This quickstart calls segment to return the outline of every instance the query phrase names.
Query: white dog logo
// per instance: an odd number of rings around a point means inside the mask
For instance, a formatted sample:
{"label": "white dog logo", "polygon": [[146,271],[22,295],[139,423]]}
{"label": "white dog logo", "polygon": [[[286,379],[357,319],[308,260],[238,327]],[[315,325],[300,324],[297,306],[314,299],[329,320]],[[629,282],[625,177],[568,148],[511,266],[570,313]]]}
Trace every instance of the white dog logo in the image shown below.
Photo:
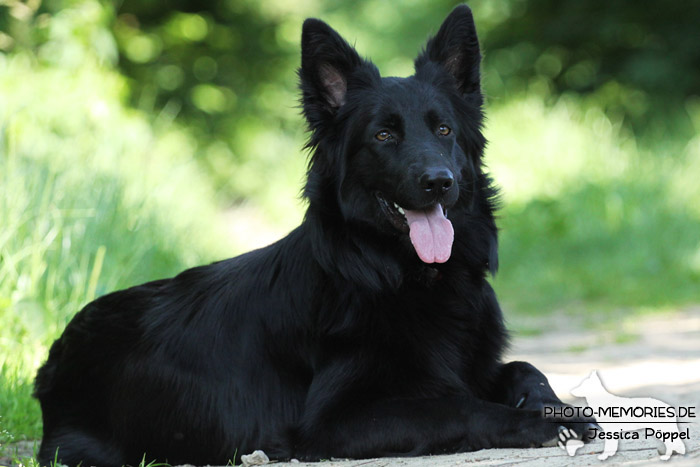
{"label": "white dog logo", "polygon": [[[665,414],[667,410],[672,410],[670,405],[653,398],[629,398],[617,396],[608,392],[595,371],[594,371],[578,385],[570,391],[573,396],[585,398],[589,407],[593,410],[596,415],[597,422],[605,432],[623,432],[643,429],[657,433],[665,433],[669,435],[662,438],[665,446],[665,452],[661,456],[661,460],[668,460],[674,451],[680,454],[685,454],[686,448],[680,437],[676,417],[653,416],[653,410],[662,410]],[[598,458],[603,461],[617,452],[619,438],[606,436],[603,453]],[[632,421],[629,416],[621,416],[620,413],[629,414],[635,413]],[[610,410],[612,407],[617,411]]]}

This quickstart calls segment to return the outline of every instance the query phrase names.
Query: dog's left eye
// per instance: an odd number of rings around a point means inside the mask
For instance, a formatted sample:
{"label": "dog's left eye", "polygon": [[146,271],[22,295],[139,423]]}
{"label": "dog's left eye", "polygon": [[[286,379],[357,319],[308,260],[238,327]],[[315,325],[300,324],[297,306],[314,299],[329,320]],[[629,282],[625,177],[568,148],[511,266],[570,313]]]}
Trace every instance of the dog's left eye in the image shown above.
{"label": "dog's left eye", "polygon": [[391,138],[392,138],[392,136],[390,132],[386,130],[381,130],[375,134],[375,138],[380,141],[385,141]]}
{"label": "dog's left eye", "polygon": [[449,135],[451,133],[451,129],[446,125],[442,124],[444,125],[440,125],[438,129],[438,133],[443,136]]}

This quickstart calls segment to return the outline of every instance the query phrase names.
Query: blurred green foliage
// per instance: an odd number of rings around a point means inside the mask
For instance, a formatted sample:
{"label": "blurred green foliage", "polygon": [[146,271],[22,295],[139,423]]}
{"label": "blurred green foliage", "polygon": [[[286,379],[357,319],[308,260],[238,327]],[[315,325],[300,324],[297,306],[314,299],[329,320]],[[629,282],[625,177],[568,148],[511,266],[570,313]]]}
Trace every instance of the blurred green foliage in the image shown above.
{"label": "blurred green foliage", "polygon": [[[696,72],[700,64],[700,49],[697,45],[697,26],[700,19],[700,4],[697,0],[614,2],[602,0],[590,0],[568,3],[546,0],[518,0],[510,4],[511,14],[488,32],[486,46],[490,53],[489,64],[497,70],[504,89],[512,90],[520,88],[533,79],[543,80],[558,93],[570,91],[581,93],[602,93],[606,110],[624,114],[634,119],[648,119],[651,106],[669,109],[682,103],[687,96],[700,93],[700,77]],[[627,90],[614,97],[605,87],[613,82]]]}
{"label": "blurred green foliage", "polygon": [[700,172],[700,110],[694,100],[675,118],[684,121],[692,114],[698,128],[690,136],[679,130],[654,140],[637,137],[627,128],[616,122],[593,102],[564,96],[547,106],[539,95],[527,95],[491,109],[487,134],[490,142],[487,160],[503,191],[504,207],[500,213],[501,243],[501,269],[494,282],[507,311],[547,314],[558,308],[564,312],[594,314],[600,318],[613,308],[628,310],[659,309],[697,302],[700,298],[700,186],[693,180]]}
{"label": "blurred green foliage", "polygon": [[[75,312],[89,300],[107,291],[174,274],[185,267],[234,254],[286,232],[300,221],[304,208],[298,197],[305,169],[304,132],[296,90],[301,24],[307,16],[322,17],[378,64],[384,75],[411,75],[413,57],[456,2],[446,1],[232,0],[214,2],[134,0],[1,0],[0,5],[0,416],[0,455],[8,440],[40,437],[39,411],[30,394],[33,375],[52,341]],[[503,189],[501,271],[493,282],[508,313],[531,313],[657,309],[700,302],[700,80],[696,25],[700,23],[698,2],[605,2],[598,0],[564,3],[547,0],[471,0],[484,51],[483,77],[487,99],[487,164]]]}
{"label": "blurred green foliage", "polygon": [[[261,190],[254,177],[237,177],[232,167],[246,166],[252,158],[260,164],[251,169],[252,174],[276,167],[278,150],[274,145],[280,134],[295,134],[301,127],[294,108],[296,80],[293,71],[299,62],[298,43],[303,16],[314,15],[327,19],[374,59],[386,74],[410,75],[412,60],[429,31],[434,31],[455,1],[417,2],[384,2],[375,0],[286,2],[281,0],[214,2],[207,8],[197,1],[170,2],[167,9],[158,1],[125,0],[120,4],[112,29],[119,45],[120,69],[132,79],[133,103],[148,110],[178,111],[181,120],[196,133],[201,144],[198,153],[226,195],[244,197]],[[700,49],[697,45],[697,26],[700,22],[700,4],[695,0],[666,3],[651,0],[630,3],[589,0],[568,4],[550,0],[485,0],[471,2],[482,36],[485,51],[485,87],[490,100],[498,102],[531,89],[554,96],[567,92],[593,94],[602,108],[617,119],[634,123],[641,132],[651,116],[661,122],[690,95],[700,94]],[[264,139],[267,144],[257,145],[249,135]],[[284,140],[278,147],[284,148],[290,141]]]}
{"label": "blurred green foliage", "polygon": [[9,54],[0,54],[0,415],[0,446],[12,433],[35,437],[41,433],[38,406],[30,397],[33,374],[53,341],[79,307],[101,294],[155,278],[167,276],[183,268],[230,254],[233,248],[220,222],[210,181],[193,159],[194,138],[173,125],[171,120],[151,116],[129,108],[127,82],[105,57],[116,57],[115,41],[106,40],[94,47],[96,38],[108,37],[109,11],[97,2],[81,2],[42,20],[41,41],[33,48],[18,47]]}

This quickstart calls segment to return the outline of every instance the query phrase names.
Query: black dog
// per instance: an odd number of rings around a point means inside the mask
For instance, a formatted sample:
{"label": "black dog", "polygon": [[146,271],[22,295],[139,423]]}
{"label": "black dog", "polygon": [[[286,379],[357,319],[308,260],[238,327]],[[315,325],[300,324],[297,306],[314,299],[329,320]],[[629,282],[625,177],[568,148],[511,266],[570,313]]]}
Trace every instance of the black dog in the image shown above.
{"label": "black dog", "polygon": [[494,188],[482,169],[483,148],[479,45],[470,9],[457,6],[415,62],[415,75],[408,78],[384,78],[327,24],[311,18],[304,23],[300,74],[304,114],[309,123],[311,156],[305,193],[309,206],[303,224],[276,244],[241,256],[108,295],[88,304],[69,324],[36,377],[36,395],[43,409],[44,437],[39,457],[42,464],[57,459],[68,465],[118,466],[156,459],[174,464],[221,464],[259,448],[278,459],[362,458],[467,451],[485,448],[539,446],[556,438],[561,424],[583,433],[582,420],[545,421],[541,410],[544,404],[562,405],[539,370],[524,362],[501,363],[507,337],[497,300],[485,276],[497,268],[497,230],[493,218]]}

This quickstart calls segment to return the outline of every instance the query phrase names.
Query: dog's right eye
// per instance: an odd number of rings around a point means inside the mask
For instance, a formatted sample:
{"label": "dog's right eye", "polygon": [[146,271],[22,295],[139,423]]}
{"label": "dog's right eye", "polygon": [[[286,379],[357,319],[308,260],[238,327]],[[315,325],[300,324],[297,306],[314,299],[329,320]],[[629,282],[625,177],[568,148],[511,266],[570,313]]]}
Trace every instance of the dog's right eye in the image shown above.
{"label": "dog's right eye", "polygon": [[450,134],[451,132],[451,130],[447,125],[443,124],[441,125],[440,125],[438,129],[438,133],[443,136],[446,136]]}
{"label": "dog's right eye", "polygon": [[392,137],[391,133],[387,130],[381,130],[375,134],[375,138],[380,141],[385,141],[391,139]]}

